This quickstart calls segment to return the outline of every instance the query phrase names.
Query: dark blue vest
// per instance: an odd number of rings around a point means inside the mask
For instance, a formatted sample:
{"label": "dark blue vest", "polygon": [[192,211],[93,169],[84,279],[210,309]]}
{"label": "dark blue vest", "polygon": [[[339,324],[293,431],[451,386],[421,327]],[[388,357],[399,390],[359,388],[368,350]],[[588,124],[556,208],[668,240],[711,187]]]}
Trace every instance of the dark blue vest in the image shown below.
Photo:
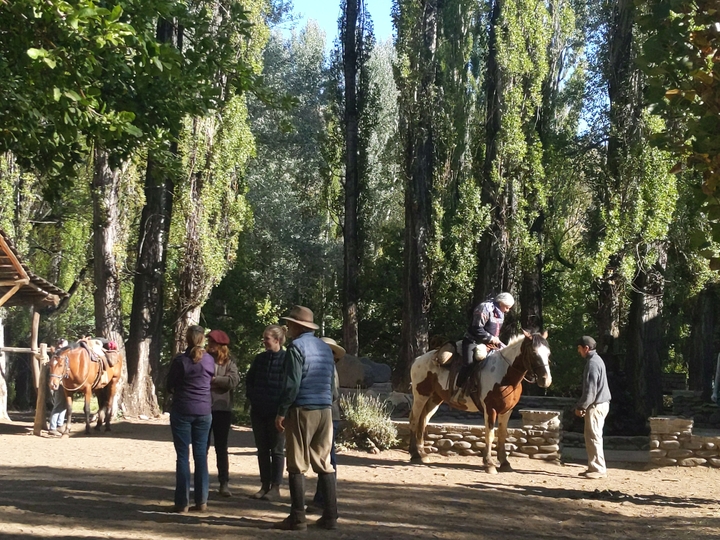
{"label": "dark blue vest", "polygon": [[332,351],[328,345],[320,339],[314,336],[310,331],[294,339],[291,346],[295,347],[300,351],[304,358],[302,378],[298,394],[292,407],[330,408],[332,404],[332,385],[335,367]]}

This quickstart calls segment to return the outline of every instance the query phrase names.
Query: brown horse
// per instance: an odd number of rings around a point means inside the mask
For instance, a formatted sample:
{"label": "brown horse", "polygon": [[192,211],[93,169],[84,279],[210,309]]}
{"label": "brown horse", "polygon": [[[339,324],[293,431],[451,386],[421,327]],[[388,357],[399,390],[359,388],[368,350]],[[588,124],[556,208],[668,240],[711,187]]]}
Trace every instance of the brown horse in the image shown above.
{"label": "brown horse", "polygon": [[86,434],[90,434],[90,404],[93,392],[97,395],[99,408],[98,419],[96,430],[100,429],[104,418],[105,430],[110,432],[110,424],[113,413],[113,404],[118,382],[121,377],[123,358],[122,353],[115,351],[110,352],[117,358],[112,366],[105,360],[98,355],[97,349],[82,343],[75,342],[55,352],[51,358],[49,365],[49,388],[54,391],[62,387],[64,391],[67,405],[66,414],[67,421],[64,435],[68,434],[70,430],[72,413],[72,397],[74,393],[79,392],[84,394],[85,401],[84,408],[86,423]]}

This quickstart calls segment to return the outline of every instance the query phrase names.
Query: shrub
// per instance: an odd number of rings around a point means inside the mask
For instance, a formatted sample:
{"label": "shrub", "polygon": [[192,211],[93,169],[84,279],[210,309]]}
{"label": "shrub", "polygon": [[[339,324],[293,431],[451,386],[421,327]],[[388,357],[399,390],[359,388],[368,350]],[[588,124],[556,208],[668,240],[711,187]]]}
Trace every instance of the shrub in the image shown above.
{"label": "shrub", "polygon": [[381,450],[388,449],[398,444],[397,430],[391,419],[388,404],[377,397],[370,396],[357,392],[351,395],[340,397],[340,404],[345,420],[344,425],[337,438],[340,445],[352,448],[361,448],[369,450],[376,448]]}

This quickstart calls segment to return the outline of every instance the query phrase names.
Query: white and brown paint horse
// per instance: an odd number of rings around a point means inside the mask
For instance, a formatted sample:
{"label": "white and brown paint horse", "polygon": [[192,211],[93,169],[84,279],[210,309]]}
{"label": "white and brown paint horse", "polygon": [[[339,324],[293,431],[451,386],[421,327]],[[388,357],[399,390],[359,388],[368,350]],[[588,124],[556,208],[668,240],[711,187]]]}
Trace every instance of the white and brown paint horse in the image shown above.
{"label": "white and brown paint horse", "polygon": [[488,473],[497,473],[496,465],[491,456],[492,445],[495,438],[495,422],[498,422],[497,454],[501,471],[512,471],[505,447],[508,421],[512,410],[519,401],[522,391],[522,382],[528,372],[532,374],[539,387],[548,388],[552,381],[549,364],[550,349],[546,338],[548,334],[531,334],[524,331],[524,335],[515,336],[505,348],[491,352],[481,365],[473,371],[472,377],[476,378],[475,392],[469,396],[455,389],[455,376],[450,381],[453,371],[437,362],[437,351],[433,350],[416,358],[411,367],[411,378],[414,401],[410,416],[410,452],[412,461],[425,461],[427,456],[424,449],[424,431],[430,419],[443,401],[454,408],[469,412],[478,412],[482,406],[485,423],[485,439],[484,464]]}

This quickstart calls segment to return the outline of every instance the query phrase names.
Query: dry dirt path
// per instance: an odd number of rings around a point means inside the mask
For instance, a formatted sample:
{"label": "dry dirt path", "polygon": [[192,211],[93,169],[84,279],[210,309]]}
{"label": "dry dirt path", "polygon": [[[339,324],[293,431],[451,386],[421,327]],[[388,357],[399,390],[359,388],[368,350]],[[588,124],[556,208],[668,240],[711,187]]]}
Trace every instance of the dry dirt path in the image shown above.
{"label": "dry dirt path", "polygon": [[[515,472],[490,476],[479,470],[479,458],[438,458],[429,466],[409,465],[407,452],[393,451],[378,455],[350,452],[339,455],[339,496],[340,528],[336,531],[281,532],[267,529],[288,514],[288,495],[285,489],[283,502],[271,503],[247,499],[260,485],[250,430],[236,426],[231,435],[231,473],[234,498],[224,499],[217,497],[215,477],[211,483],[210,512],[204,515],[175,515],[167,512],[173,497],[175,456],[166,419],[142,422],[126,421],[115,424],[112,434],[81,435],[78,424],[72,437],[64,439],[41,438],[30,435],[31,423],[20,421],[0,425],[0,538],[70,538],[153,539],[277,538],[286,537],[360,539],[571,539],[720,539],[720,470],[710,468],[637,470],[638,464],[611,463],[610,478],[596,482],[578,477],[580,464],[550,464],[527,459],[514,459]],[[214,457],[211,450],[211,475],[214,470]]]}

